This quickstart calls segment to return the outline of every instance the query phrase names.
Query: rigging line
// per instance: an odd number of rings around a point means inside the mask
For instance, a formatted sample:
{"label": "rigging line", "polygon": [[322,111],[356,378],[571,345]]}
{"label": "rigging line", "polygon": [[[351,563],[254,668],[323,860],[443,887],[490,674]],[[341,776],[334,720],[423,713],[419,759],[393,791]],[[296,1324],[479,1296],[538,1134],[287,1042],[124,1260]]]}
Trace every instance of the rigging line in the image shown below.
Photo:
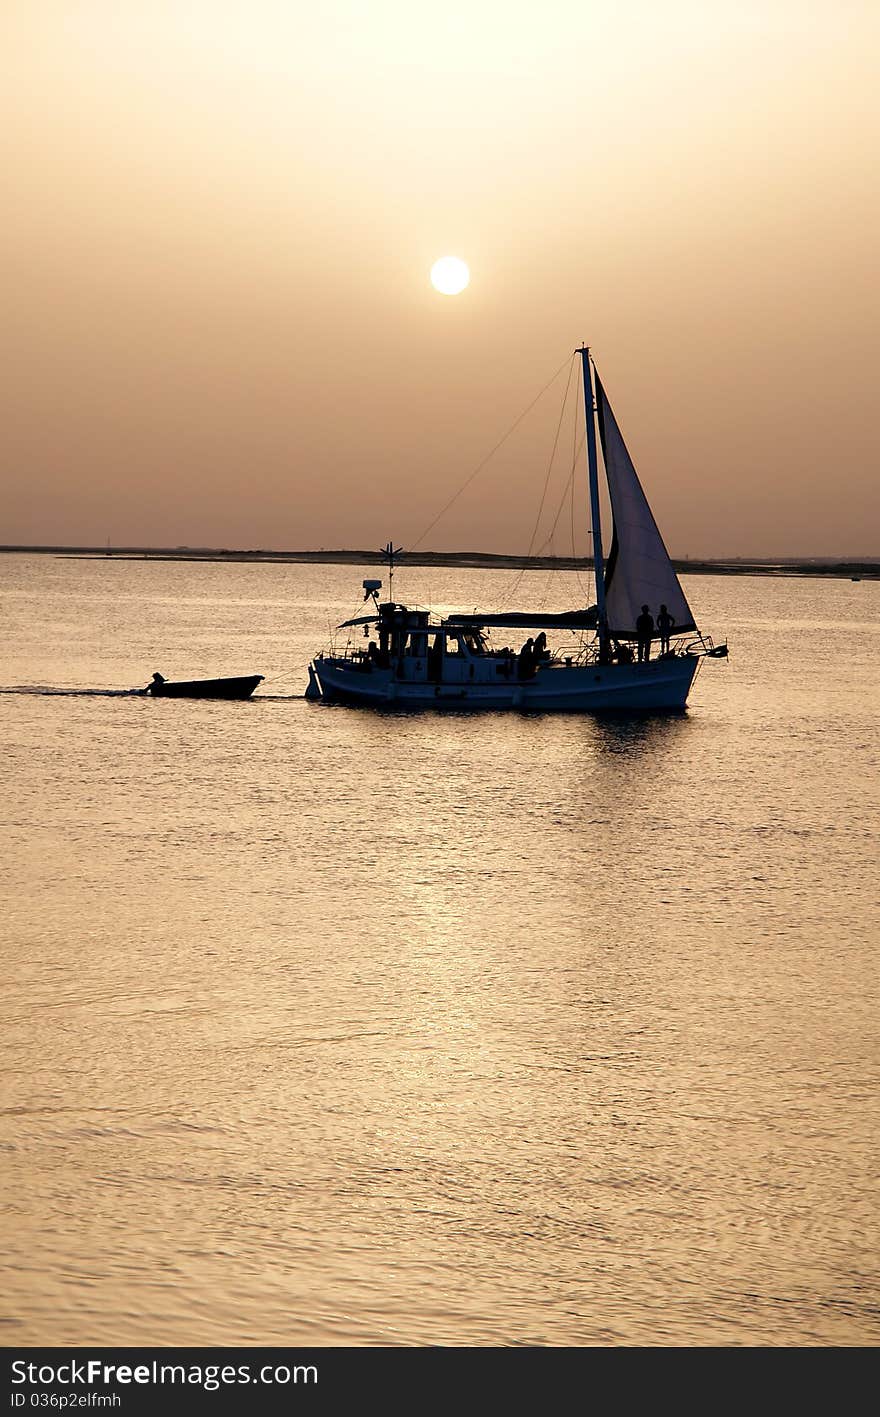
{"label": "rigging line", "polygon": [[[585,438],[585,429],[581,429],[580,439],[578,439],[579,422],[578,415],[582,385],[579,381],[576,388],[575,403],[575,417],[573,425],[572,450],[572,473],[570,503],[571,540],[572,558],[576,560],[575,525],[575,481],[574,476],[581,447]],[[582,580],[579,568],[575,567],[576,583],[587,604],[590,603],[591,591],[588,577],[585,584]],[[592,537],[592,529],[588,527],[588,535]]]}
{"label": "rigging line", "polygon": [[[533,552],[534,544],[538,531],[557,449],[571,384],[572,375],[575,367],[575,361],[573,356],[554,438],[537,515],[533,528],[528,549],[523,559],[523,563],[502,599],[502,606],[509,603],[516,591],[527,568],[527,563]],[[578,385],[576,381],[575,386],[576,408]],[[552,540],[552,530],[549,538]]]}
{"label": "rigging line", "polygon": [[[575,414],[572,431],[572,472],[574,475],[577,460],[578,415],[580,400],[580,384],[577,385],[575,397]],[[570,511],[570,528],[571,550],[572,559],[576,559],[575,515],[574,476],[571,477],[569,505]],[[579,571],[575,566],[575,574],[579,590],[583,593],[583,588],[581,584]]]}
{"label": "rigging line", "polygon": [[409,550],[414,551],[429,534],[437,523],[472,482],[554,383],[571,358],[569,355],[528,406],[519,416],[463,483],[453,496],[441,509],[418,539],[410,545]]}
{"label": "rigging line", "polygon": [[575,452],[575,458],[562,494],[562,497],[558,506],[555,517],[547,537],[535,554],[539,556],[552,541],[570,489],[573,485],[577,458],[584,440],[584,434]]}
{"label": "rigging line", "polygon": [[[570,483],[570,519],[572,560],[578,560],[575,537],[575,480],[574,476],[579,448],[574,453],[572,469],[572,477]],[[591,593],[589,578],[585,582],[582,578],[580,568],[575,565],[574,570],[579,591],[584,597],[589,604]],[[592,537],[592,529],[588,527],[587,534]]]}
{"label": "rigging line", "polygon": [[557,567],[550,567],[547,577],[542,597],[539,603],[539,610],[545,610],[551,585],[554,581],[557,574]]}
{"label": "rigging line", "polygon": [[[336,636],[343,626],[331,622],[328,633],[329,635],[329,644],[334,645]],[[365,601],[362,600],[357,603],[352,611],[346,616],[346,620],[353,620]],[[352,636],[350,627],[346,643],[347,648],[352,645]]]}
{"label": "rigging line", "polygon": [[569,488],[570,494],[569,499],[570,521],[571,554],[573,559],[576,557],[575,536],[574,507],[574,477],[570,478]]}
{"label": "rigging line", "polygon": [[543,555],[547,548],[552,545],[557,525],[567,498],[569,495],[569,490],[573,483],[573,471],[569,476],[562,493],[562,497],[548,535],[534,554],[539,555]]}
{"label": "rigging line", "polygon": [[[551,550],[550,554],[554,555],[552,548],[555,531],[570,488],[574,479],[574,469],[573,467],[563,491],[562,497],[549,533],[535,553],[536,556],[541,556],[549,546]],[[543,593],[538,608],[543,610],[546,606],[549,589],[552,582],[558,571],[557,567],[551,566],[544,587]],[[519,572],[513,590],[522,578],[526,568],[524,566]]]}
{"label": "rigging line", "polygon": [[554,462],[563,420],[570,389],[572,376],[574,369],[574,359],[572,359],[557,426],[548,464],[537,515],[526,556],[530,556],[536,539]]}

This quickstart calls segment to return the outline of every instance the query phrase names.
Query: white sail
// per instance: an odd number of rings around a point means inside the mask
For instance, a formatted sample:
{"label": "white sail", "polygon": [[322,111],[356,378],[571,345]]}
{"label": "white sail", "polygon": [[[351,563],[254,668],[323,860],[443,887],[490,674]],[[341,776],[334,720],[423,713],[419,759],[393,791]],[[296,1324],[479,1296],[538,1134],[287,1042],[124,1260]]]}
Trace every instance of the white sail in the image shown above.
{"label": "white sail", "polygon": [[646,604],[655,621],[662,604],[674,619],[672,634],[696,630],[695,621],[668,554],[596,370],[595,378],[599,427],[613,517],[613,538],[605,573],[605,593],[608,627],[613,638],[636,639],[636,620]]}

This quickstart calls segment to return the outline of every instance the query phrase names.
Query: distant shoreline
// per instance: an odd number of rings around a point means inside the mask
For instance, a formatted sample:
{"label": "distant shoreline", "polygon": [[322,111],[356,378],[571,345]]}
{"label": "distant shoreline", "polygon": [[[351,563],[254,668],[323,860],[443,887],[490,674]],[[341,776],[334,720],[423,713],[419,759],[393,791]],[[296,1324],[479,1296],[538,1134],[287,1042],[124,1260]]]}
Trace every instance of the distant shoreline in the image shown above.
{"label": "distant shoreline", "polygon": [[[50,555],[64,558],[133,561],[235,563],[384,565],[383,553],[358,550],[280,551],[197,548],[93,547],[0,545],[0,553]],[[681,574],[752,575],[880,579],[880,560],[816,558],[808,559],[673,559],[674,568]],[[592,559],[582,558],[537,556],[530,557],[478,552],[404,552],[400,560],[407,565],[479,569],[592,570]]]}

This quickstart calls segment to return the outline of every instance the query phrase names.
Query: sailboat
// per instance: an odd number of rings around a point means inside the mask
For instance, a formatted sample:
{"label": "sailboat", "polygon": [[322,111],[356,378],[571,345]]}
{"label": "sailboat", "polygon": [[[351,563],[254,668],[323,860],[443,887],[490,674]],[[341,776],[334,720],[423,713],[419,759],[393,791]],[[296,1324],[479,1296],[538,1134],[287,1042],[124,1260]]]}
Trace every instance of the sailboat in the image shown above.
{"label": "sailboat", "polygon": [[[585,399],[587,456],[596,604],[552,614],[541,612],[451,614],[441,618],[422,608],[411,608],[392,599],[394,560],[400,554],[390,541],[384,552],[389,567],[389,596],[381,600],[382,580],[364,579],[364,601],[371,601],[371,612],[343,622],[339,631],[363,626],[365,635],[375,634],[367,649],[350,647],[318,654],[310,663],[307,699],[380,707],[602,712],[654,712],[683,710],[702,659],[727,657],[727,647],[700,633],[667,551],[588,348],[580,348]],[[610,498],[612,530],[608,559],[603,557],[599,492],[599,444]],[[493,646],[492,630],[536,630],[518,652]],[[561,647],[548,648],[547,632],[576,637]]]}

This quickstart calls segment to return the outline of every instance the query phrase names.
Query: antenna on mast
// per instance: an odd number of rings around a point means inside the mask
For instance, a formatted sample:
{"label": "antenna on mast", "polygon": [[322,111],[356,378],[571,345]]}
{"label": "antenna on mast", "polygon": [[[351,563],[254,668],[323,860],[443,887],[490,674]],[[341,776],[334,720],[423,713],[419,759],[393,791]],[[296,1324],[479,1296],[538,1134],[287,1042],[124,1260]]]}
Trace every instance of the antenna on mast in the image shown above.
{"label": "antenna on mast", "polygon": [[403,553],[403,548],[394,548],[393,541],[389,540],[385,547],[382,548],[381,553],[386,561],[388,566],[389,595],[389,599],[393,604],[393,593],[392,586],[395,558],[400,558]]}

